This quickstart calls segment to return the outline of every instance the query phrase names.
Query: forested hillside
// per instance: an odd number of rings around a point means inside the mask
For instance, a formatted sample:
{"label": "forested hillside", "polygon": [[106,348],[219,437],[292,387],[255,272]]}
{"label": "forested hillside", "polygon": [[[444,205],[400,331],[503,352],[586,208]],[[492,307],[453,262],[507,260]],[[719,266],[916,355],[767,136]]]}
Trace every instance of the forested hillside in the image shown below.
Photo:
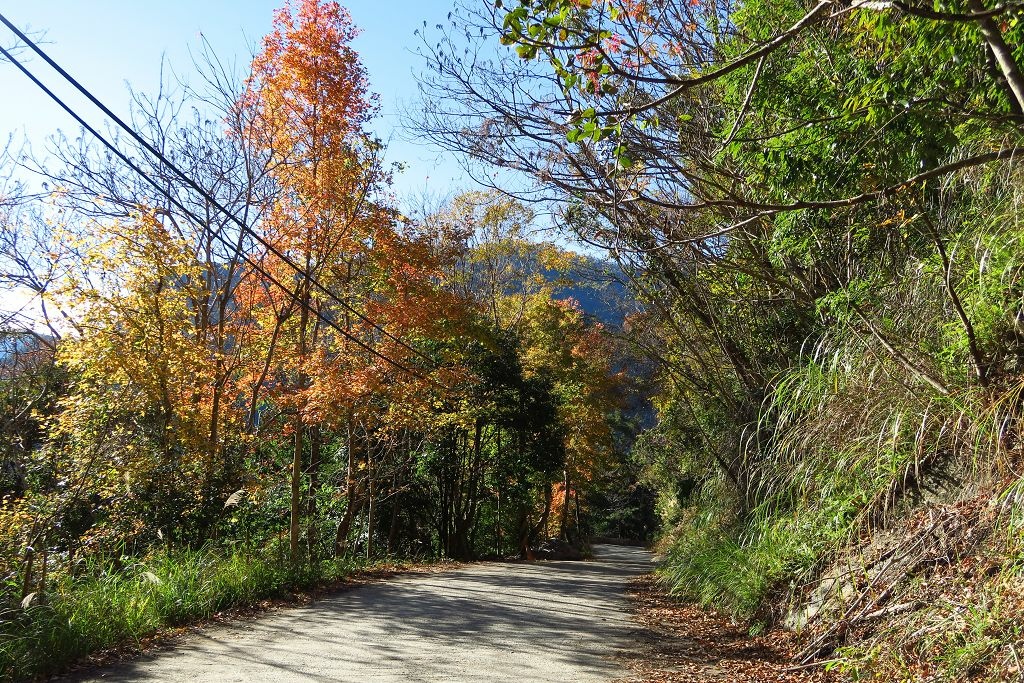
{"label": "forested hillside", "polygon": [[[297,0],[280,10],[245,74],[237,78],[212,52],[198,59],[203,86],[136,96],[132,122],[55,140],[55,158],[38,162],[8,154],[0,191],[1,285],[37,297],[40,316],[8,318],[0,340],[0,678],[47,673],[85,654],[289,589],[323,584],[384,559],[535,557],[603,535],[653,541],[664,558],[659,575],[679,597],[719,610],[753,632],[787,629],[798,646],[793,667],[861,680],[1009,680],[1022,675],[1024,322],[1023,170],[1024,4],[989,0],[467,0],[421,36],[421,98],[404,113],[410,134],[457,154],[494,186],[456,194],[432,210],[402,212],[382,143],[368,131],[379,106],[352,42],[357,31],[346,10],[331,1]],[[41,192],[16,173],[19,163],[41,173]],[[557,241],[532,237],[554,228]]]}
{"label": "forested hillside", "polygon": [[81,655],[293,588],[329,582],[380,559],[527,557],[548,537],[580,543],[603,507],[617,507],[604,491],[630,433],[623,344],[569,294],[598,291],[570,274],[594,264],[561,247],[527,238],[536,222],[530,207],[490,191],[461,194],[417,221],[399,213],[379,144],[366,130],[378,107],[351,42],[357,31],[338,4],[308,1],[282,8],[244,80],[232,80],[212,55],[205,62],[207,90],[137,98],[133,124],[112,147],[104,134],[58,139],[57,156],[43,169],[46,193],[33,193],[10,168],[0,216],[5,284],[39,295],[42,309],[34,320],[12,315],[2,336],[0,506],[0,678],[21,678],[58,669]]}
{"label": "forested hillside", "polygon": [[[830,669],[887,680],[927,678],[1001,680],[1020,674],[1020,454],[1023,326],[1019,156],[1024,106],[1021,8],[1015,3],[962,0],[867,2],[591,0],[498,0],[466,6],[422,47],[430,64],[418,129],[438,143],[488,165],[527,173],[535,183],[516,192],[524,198],[558,197],[561,227],[616,257],[644,307],[626,322],[633,351],[657,362],[657,425],[643,434],[633,451],[659,498],[667,562],[662,571],[678,593],[723,609],[759,629],[782,623],[800,630],[805,644],[798,663],[827,662]],[[508,46],[502,53],[460,48],[463,35]]]}

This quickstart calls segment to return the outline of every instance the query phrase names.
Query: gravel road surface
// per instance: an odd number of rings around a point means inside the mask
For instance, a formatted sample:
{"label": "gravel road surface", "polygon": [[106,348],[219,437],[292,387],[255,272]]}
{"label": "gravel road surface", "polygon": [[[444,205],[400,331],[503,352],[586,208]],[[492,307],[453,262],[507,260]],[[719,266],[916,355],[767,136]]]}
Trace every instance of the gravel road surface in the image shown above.
{"label": "gravel road surface", "polygon": [[182,644],[111,668],[94,671],[77,681],[243,682],[266,681],[281,683],[300,681],[379,683],[455,681],[608,682],[628,675],[611,657],[621,648],[631,647],[631,635],[637,627],[628,615],[624,589],[628,579],[651,570],[651,556],[641,549],[607,545],[595,547],[596,560],[586,562],[492,563],[437,574],[401,576],[382,583],[353,588],[307,606],[280,610],[255,620],[208,628],[188,636]]}

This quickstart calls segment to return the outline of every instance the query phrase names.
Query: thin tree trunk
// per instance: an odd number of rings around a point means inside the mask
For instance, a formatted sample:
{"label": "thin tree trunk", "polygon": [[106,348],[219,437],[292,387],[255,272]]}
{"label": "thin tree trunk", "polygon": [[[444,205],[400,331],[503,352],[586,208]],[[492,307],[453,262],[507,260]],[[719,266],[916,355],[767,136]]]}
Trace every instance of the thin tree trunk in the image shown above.
{"label": "thin tree trunk", "polygon": [[317,502],[317,488],[319,484],[318,475],[321,462],[321,436],[319,427],[314,425],[309,428],[310,457],[309,474],[309,483],[307,497],[307,515],[308,519],[307,538],[307,545],[310,559],[314,558],[317,539],[316,524]]}
{"label": "thin tree trunk", "polygon": [[31,547],[26,550],[26,555],[22,594],[22,598],[24,598],[33,591],[31,591],[33,576],[34,551]]}
{"label": "thin tree trunk", "polygon": [[870,320],[857,304],[851,304],[851,308],[857,315],[879,343],[889,352],[891,356],[913,375],[930,385],[943,396],[949,396],[949,390],[941,380],[935,377],[925,368],[911,359],[894,346]]}
{"label": "thin tree trunk", "polygon": [[399,498],[396,494],[392,494],[393,499],[387,542],[387,554],[392,555],[395,550],[395,543],[399,527],[400,515],[400,511]]}
{"label": "thin tree trunk", "polygon": [[551,483],[545,484],[544,499],[544,509],[541,518],[536,526],[531,530],[530,541],[535,540],[542,531],[547,535],[548,526],[552,504],[552,496]]}
{"label": "thin tree trunk", "polygon": [[42,563],[38,590],[40,595],[45,595],[47,588],[48,553],[45,545],[41,553]]}
{"label": "thin tree trunk", "polygon": [[270,370],[272,364],[277,342],[285,317],[277,316],[274,329],[273,329],[264,364],[259,377],[256,382],[252,385],[250,400],[250,409],[247,418],[247,431],[252,433],[255,429],[258,416],[258,407],[259,393],[261,388],[265,382]]}
{"label": "thin tree trunk", "polygon": [[528,511],[525,505],[520,504],[518,512],[518,544],[522,559],[532,559],[532,555],[530,550],[531,528]]}
{"label": "thin tree trunk", "polygon": [[291,560],[294,564],[298,564],[299,556],[300,526],[301,512],[301,481],[302,459],[304,440],[304,431],[301,418],[296,418],[294,439],[293,458],[291,473],[291,506],[289,534]]}
{"label": "thin tree trunk", "polygon": [[502,551],[501,537],[502,533],[501,522],[501,469],[500,464],[501,460],[502,448],[501,430],[500,426],[495,426],[496,449],[495,454],[496,489],[497,505],[495,535],[496,555],[500,558]]}
{"label": "thin tree trunk", "polygon": [[985,360],[978,341],[975,329],[964,307],[953,281],[953,264],[946,250],[938,230],[928,215],[923,215],[924,222],[927,226],[943,265],[944,277],[944,285],[949,299],[960,320],[966,335],[968,343],[968,348],[972,361],[974,373],[981,387],[987,387],[989,383],[988,372],[988,365]]}
{"label": "thin tree trunk", "polygon": [[578,535],[580,532],[580,510],[579,491],[575,490],[573,495],[574,499],[575,525],[576,525],[577,533]]}
{"label": "thin tree trunk", "polygon": [[560,513],[559,532],[559,537],[563,540],[568,540],[568,520],[570,493],[570,479],[568,469],[564,469],[563,496],[562,505]]}
{"label": "thin tree trunk", "polygon": [[[1013,56],[1013,51],[1005,41],[997,21],[992,16],[984,16],[977,20],[979,29],[1000,68],[1012,97],[1016,100],[1014,110],[1018,112],[1024,110],[1024,78]],[[988,9],[981,0],[968,0],[967,4],[972,13],[984,13]]]}
{"label": "thin tree trunk", "polygon": [[[301,508],[301,486],[304,439],[304,426],[302,410],[299,409],[295,419],[295,429],[293,458],[291,474],[291,511],[289,533],[291,559],[293,564],[297,564],[299,559]],[[305,336],[309,318],[309,293],[304,293],[302,300],[300,324],[299,329],[299,356],[300,370],[297,386],[301,392],[305,387],[304,373],[301,368],[306,352]]]}
{"label": "thin tree trunk", "polygon": [[353,433],[354,429],[354,413],[349,409],[346,426],[347,470],[346,493],[346,511],[337,529],[335,543],[335,554],[341,556],[346,550],[347,542],[355,512],[356,494],[354,445],[355,441]]}
{"label": "thin tree trunk", "polygon": [[220,438],[219,431],[219,426],[221,407],[222,385],[220,378],[223,372],[223,362],[219,357],[219,352],[216,364],[215,379],[210,417],[209,442],[207,449],[207,470],[206,475],[209,482],[213,476],[213,469],[219,449],[218,444]]}
{"label": "thin tree trunk", "polygon": [[366,456],[368,489],[367,512],[367,531],[366,554],[367,559],[371,558],[373,554],[373,544],[375,517],[376,510],[375,507],[376,479],[374,470],[375,466],[375,460],[373,456],[369,433],[367,433],[366,442],[366,447],[367,451]]}

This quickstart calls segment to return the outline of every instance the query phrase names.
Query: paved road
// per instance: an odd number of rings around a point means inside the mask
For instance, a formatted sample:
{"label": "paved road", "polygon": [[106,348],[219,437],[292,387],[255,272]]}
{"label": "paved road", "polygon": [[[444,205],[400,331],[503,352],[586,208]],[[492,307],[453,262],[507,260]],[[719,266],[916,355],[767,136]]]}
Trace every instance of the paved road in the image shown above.
{"label": "paved road", "polygon": [[617,649],[630,646],[630,634],[635,627],[627,612],[623,589],[628,578],[651,570],[650,556],[640,549],[597,545],[595,561],[524,564],[484,564],[446,573],[407,576],[343,592],[306,607],[282,610],[253,621],[212,628],[190,636],[178,647],[94,673],[80,681],[242,682],[345,681],[368,683],[460,681],[569,682],[608,682],[627,675],[611,658]]}

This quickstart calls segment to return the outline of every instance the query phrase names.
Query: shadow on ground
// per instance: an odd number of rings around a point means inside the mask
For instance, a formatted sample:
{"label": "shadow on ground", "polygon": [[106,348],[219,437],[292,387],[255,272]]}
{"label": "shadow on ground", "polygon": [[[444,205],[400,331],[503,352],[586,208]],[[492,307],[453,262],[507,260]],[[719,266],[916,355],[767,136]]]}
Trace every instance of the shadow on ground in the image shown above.
{"label": "shadow on ground", "polygon": [[452,572],[404,577],[340,593],[309,606],[285,610],[259,619],[205,630],[189,637],[182,645],[74,679],[78,681],[356,681],[612,681],[627,672],[613,657],[629,647],[639,630],[628,614],[624,588],[630,579],[651,570],[650,555],[638,547],[598,546],[595,561],[524,564],[486,564]]}

